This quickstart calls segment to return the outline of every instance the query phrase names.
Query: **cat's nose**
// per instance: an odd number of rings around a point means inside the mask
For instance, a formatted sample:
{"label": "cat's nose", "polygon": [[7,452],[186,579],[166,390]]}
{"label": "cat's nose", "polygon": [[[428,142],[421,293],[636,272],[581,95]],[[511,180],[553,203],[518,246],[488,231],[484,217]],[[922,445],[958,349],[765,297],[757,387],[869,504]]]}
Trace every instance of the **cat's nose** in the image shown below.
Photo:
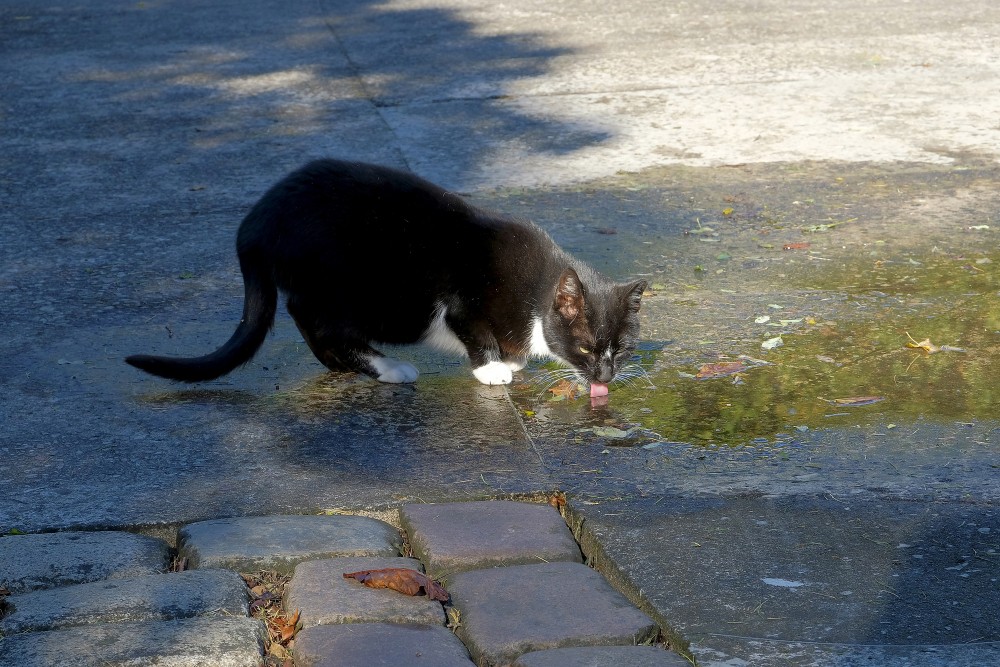
{"label": "cat's nose", "polygon": [[601,362],[597,370],[597,381],[605,384],[611,381],[614,376],[614,369],[610,363]]}

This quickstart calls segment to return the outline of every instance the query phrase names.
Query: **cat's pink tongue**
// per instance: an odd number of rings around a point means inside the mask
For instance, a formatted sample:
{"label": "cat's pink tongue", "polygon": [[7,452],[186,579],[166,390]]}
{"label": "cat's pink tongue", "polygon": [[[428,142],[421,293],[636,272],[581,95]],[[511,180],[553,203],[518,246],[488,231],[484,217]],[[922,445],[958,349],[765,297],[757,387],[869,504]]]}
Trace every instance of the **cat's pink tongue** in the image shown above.
{"label": "cat's pink tongue", "polygon": [[590,395],[592,398],[603,397],[608,395],[609,391],[607,384],[595,383],[591,383],[590,388]]}

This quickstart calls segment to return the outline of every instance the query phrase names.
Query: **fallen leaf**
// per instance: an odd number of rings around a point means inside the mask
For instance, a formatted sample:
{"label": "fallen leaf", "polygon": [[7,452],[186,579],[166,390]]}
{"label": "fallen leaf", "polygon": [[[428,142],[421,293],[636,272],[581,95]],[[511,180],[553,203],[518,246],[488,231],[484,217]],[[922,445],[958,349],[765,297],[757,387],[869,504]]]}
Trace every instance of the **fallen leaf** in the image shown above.
{"label": "fallen leaf", "polygon": [[619,439],[624,438],[628,436],[628,431],[623,430],[615,427],[599,426],[591,429],[594,434],[600,437]]}
{"label": "fallen leaf", "polygon": [[563,508],[566,504],[566,496],[565,492],[561,491],[556,491],[548,498],[548,504],[557,509]]}
{"label": "fallen leaf", "polygon": [[699,227],[685,231],[684,234],[693,234],[697,235],[714,233],[714,229],[706,226],[699,226]]}
{"label": "fallen leaf", "polygon": [[938,352],[964,352],[967,351],[963,348],[949,346],[937,346],[931,343],[930,339],[926,338],[919,342],[915,341],[907,332],[906,334],[910,341],[905,344],[906,348],[917,349],[921,349],[930,354]]}
{"label": "fallen leaf", "polygon": [[732,215],[734,211],[734,209],[730,207],[728,207],[722,210],[722,214],[727,217]]}
{"label": "fallen leaf", "polygon": [[290,656],[290,652],[280,643],[274,640],[268,649],[269,655],[273,656],[277,659],[284,660]]}
{"label": "fallen leaf", "polygon": [[558,400],[575,398],[579,395],[580,390],[577,384],[568,380],[561,380],[547,390],[552,393],[554,398]]}
{"label": "fallen leaf", "polygon": [[707,364],[702,366],[694,377],[697,379],[708,379],[724,377],[744,371],[748,368],[742,361],[735,361],[733,362],[722,362]]}
{"label": "fallen leaf", "polygon": [[278,618],[273,621],[277,631],[277,636],[276,641],[282,644],[286,643],[292,639],[297,631],[297,627],[300,616],[300,611],[296,609],[290,618]]}
{"label": "fallen leaf", "polygon": [[829,399],[820,399],[829,403],[841,406],[854,407],[868,405],[885,400],[884,397],[878,396],[859,396],[857,397],[852,397]]}
{"label": "fallen leaf", "polygon": [[783,339],[779,336],[764,341],[761,345],[762,349],[766,350],[770,350],[774,349],[783,345]]}
{"label": "fallen leaf", "polygon": [[782,246],[783,250],[802,250],[810,248],[811,244],[807,242],[796,242],[792,243],[787,243]]}
{"label": "fallen leaf", "polygon": [[418,571],[406,568],[385,568],[342,574],[345,579],[353,578],[371,588],[388,588],[407,595],[416,596],[423,590],[430,599],[446,602],[450,596],[444,587]]}

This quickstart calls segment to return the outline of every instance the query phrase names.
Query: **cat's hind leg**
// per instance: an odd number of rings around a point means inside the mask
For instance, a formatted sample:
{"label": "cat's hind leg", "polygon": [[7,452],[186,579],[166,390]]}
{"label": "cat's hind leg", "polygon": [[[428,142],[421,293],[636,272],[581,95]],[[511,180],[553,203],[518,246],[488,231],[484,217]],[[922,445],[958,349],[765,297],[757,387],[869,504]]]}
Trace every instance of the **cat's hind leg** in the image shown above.
{"label": "cat's hind leg", "polygon": [[387,357],[364,341],[340,331],[340,327],[326,323],[315,311],[301,302],[290,299],[288,303],[288,309],[307,344],[320,362],[329,369],[335,371],[351,371],[366,374],[381,382],[392,383],[413,383],[420,373],[413,365],[407,362]]}

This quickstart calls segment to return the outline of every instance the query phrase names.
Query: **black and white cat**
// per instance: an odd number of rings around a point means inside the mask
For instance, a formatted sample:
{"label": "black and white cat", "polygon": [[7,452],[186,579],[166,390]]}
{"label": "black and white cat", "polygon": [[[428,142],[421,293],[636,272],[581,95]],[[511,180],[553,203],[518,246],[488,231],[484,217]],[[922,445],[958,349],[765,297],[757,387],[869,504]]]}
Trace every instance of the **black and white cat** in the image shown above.
{"label": "black and white cat", "polygon": [[404,344],[421,342],[469,357],[475,377],[484,384],[507,384],[530,356],[556,358],[590,384],[592,395],[601,396],[635,351],[639,327],[638,313],[645,280],[618,285],[562,251],[546,233],[532,223],[484,212],[437,186],[408,173],[361,163],[320,159],[290,174],[270,189],[244,218],[237,235],[237,250],[245,288],[244,314],[233,336],[217,351],[194,359],[138,355],[127,357],[127,363],[157,376],[188,382],[212,380],[252,360],[273,324],[279,290],[287,296],[287,308],[315,356],[329,369],[362,372],[385,382],[414,382],[419,374],[414,365],[384,356],[371,343]]}

